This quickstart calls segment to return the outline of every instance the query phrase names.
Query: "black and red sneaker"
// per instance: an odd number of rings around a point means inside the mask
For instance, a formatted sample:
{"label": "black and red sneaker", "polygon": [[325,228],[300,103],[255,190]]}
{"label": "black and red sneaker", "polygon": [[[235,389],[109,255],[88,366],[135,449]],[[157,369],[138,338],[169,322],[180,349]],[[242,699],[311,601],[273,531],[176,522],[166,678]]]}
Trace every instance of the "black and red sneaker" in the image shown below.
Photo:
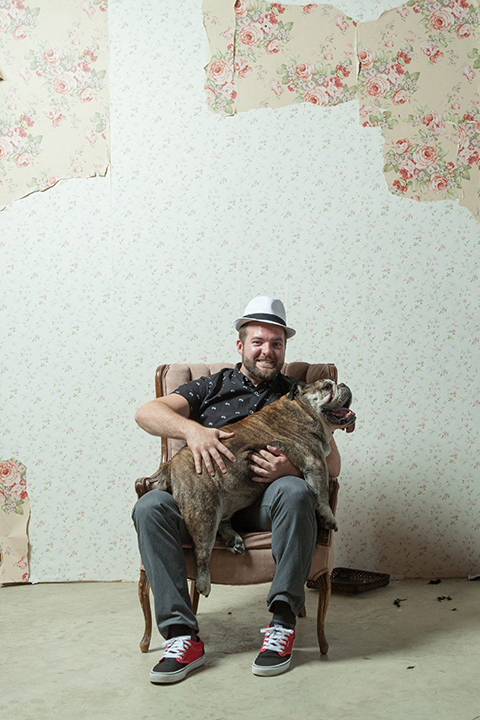
{"label": "black and red sneaker", "polygon": [[163,643],[161,647],[166,649],[162,658],[156,666],[150,671],[150,682],[157,684],[164,684],[177,682],[185,678],[188,673],[204,664],[205,660],[205,655],[203,642],[198,637],[195,641],[191,636],[187,635],[172,638]]}
{"label": "black and red sneaker", "polygon": [[289,669],[294,641],[296,631],[276,624],[261,630],[265,635],[263,644],[260,652],[252,666],[252,671],[254,675],[263,676],[273,676],[281,674]]}

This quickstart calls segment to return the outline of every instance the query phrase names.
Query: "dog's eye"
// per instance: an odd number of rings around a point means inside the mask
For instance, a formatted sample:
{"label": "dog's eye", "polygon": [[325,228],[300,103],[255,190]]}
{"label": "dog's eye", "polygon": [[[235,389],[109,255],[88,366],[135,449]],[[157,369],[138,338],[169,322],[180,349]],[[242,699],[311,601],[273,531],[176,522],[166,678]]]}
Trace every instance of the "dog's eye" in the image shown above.
{"label": "dog's eye", "polygon": [[333,386],[332,385],[331,383],[327,382],[325,382],[323,388],[327,390],[331,390]]}

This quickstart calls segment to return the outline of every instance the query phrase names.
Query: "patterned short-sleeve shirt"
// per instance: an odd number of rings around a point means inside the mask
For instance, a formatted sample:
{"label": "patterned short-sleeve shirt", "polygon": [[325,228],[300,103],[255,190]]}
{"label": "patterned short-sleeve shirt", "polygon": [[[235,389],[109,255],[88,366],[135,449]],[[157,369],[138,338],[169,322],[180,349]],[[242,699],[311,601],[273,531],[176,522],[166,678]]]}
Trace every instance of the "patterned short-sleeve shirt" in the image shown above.
{"label": "patterned short-sleeve shirt", "polygon": [[211,376],[205,376],[182,385],[173,392],[187,399],[190,407],[190,418],[207,427],[220,427],[240,420],[270,404],[289,392],[293,384],[297,381],[292,377],[280,374],[272,381],[263,381],[255,387],[250,379],[240,371],[241,362],[234,368],[225,368]]}

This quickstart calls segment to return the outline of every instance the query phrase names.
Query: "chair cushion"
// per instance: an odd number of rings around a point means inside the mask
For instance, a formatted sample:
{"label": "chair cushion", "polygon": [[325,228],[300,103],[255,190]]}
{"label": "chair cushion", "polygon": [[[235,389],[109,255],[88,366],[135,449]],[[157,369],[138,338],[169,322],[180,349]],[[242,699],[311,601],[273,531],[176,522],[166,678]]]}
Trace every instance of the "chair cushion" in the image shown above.
{"label": "chair cushion", "polygon": [[[245,555],[232,555],[222,540],[217,539],[212,554],[210,565],[211,580],[213,584],[238,585],[245,585],[272,582],[276,568],[271,549],[271,532],[255,532],[242,534],[246,550]],[[309,574],[309,579],[316,579],[323,574],[333,570],[333,547],[316,545]],[[192,544],[183,545],[186,562],[188,579],[196,579],[196,567]]]}

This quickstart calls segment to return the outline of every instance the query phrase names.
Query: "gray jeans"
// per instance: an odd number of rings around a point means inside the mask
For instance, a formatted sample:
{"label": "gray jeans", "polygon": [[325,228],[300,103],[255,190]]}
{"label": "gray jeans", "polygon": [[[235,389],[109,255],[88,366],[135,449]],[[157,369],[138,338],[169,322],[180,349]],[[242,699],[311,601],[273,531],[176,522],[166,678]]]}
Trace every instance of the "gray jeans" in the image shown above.
{"label": "gray jeans", "polygon": [[[317,498],[315,491],[304,479],[290,476],[285,476],[270,484],[260,499],[251,506],[236,513],[232,521],[234,528],[240,531],[272,531],[272,552],[276,565],[276,571],[267,598],[268,609],[276,599],[287,602],[294,613],[298,614],[305,602],[305,585],[310,567],[317,535],[315,509]],[[141,497],[134,507],[132,516],[138,536],[140,553],[155,600],[155,616],[160,633],[167,638],[169,626],[175,624],[187,625],[197,633],[198,629],[197,620],[192,610],[188,589],[186,568],[182,544],[191,540],[177,505],[172,496],[164,491],[154,490]]]}

